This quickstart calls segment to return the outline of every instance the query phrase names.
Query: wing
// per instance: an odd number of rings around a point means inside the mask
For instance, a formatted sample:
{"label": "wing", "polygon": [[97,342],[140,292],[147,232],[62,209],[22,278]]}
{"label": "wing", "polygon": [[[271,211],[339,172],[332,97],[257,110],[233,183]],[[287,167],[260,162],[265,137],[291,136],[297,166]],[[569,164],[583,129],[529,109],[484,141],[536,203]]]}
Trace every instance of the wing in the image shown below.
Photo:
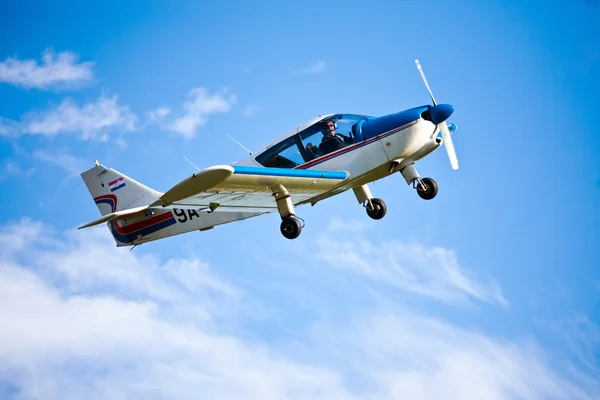
{"label": "wing", "polygon": [[177,184],[152,204],[151,207],[161,206],[168,207],[206,206],[213,210],[218,207],[222,209],[277,209],[276,200],[290,196],[294,205],[327,192],[341,185],[350,176],[344,171],[303,170],[246,166],[240,166],[218,165],[198,172]]}

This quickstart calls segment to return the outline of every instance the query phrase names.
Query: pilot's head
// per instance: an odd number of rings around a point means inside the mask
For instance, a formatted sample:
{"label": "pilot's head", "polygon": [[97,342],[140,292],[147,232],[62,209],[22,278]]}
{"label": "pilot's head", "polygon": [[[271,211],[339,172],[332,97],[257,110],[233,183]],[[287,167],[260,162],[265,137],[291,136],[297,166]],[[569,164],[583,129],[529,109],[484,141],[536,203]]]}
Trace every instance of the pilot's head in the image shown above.
{"label": "pilot's head", "polygon": [[324,135],[335,136],[335,129],[337,128],[337,124],[333,121],[325,121],[322,128],[322,132]]}

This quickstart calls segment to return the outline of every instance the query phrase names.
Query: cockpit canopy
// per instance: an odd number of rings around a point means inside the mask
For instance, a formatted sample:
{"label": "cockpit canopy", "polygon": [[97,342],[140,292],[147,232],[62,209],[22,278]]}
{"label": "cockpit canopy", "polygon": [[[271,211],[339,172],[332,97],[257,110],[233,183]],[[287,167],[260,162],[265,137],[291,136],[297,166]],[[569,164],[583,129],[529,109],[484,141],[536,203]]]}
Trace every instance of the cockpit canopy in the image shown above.
{"label": "cockpit canopy", "polygon": [[323,156],[333,150],[323,145],[327,123],[331,121],[335,123],[335,133],[342,138],[340,146],[346,146],[362,140],[359,134],[357,139],[357,126],[360,121],[372,118],[372,116],[351,114],[336,114],[317,122],[303,130],[296,133],[269,148],[260,154],[256,156],[256,161],[265,167],[288,168],[292,168],[306,163],[316,158]]}

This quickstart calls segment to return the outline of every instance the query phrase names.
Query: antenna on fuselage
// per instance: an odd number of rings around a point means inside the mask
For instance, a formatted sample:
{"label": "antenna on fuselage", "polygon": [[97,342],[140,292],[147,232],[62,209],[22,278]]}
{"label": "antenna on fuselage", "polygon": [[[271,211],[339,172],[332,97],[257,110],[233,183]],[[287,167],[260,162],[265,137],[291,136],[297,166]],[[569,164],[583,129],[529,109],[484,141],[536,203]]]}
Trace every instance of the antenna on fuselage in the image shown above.
{"label": "antenna on fuselage", "polygon": [[253,154],[252,152],[236,140],[232,137],[229,135],[227,135],[227,136],[241,147],[245,150],[251,155]]}

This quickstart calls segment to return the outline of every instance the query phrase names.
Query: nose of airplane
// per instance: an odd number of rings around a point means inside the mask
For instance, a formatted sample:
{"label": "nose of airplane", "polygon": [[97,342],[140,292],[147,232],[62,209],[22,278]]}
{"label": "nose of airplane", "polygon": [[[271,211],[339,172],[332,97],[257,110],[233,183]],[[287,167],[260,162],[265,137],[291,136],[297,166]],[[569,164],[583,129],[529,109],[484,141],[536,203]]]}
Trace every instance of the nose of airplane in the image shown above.
{"label": "nose of airplane", "polygon": [[439,104],[429,108],[429,114],[431,122],[437,125],[445,121],[451,116],[454,111],[454,106],[447,104]]}

